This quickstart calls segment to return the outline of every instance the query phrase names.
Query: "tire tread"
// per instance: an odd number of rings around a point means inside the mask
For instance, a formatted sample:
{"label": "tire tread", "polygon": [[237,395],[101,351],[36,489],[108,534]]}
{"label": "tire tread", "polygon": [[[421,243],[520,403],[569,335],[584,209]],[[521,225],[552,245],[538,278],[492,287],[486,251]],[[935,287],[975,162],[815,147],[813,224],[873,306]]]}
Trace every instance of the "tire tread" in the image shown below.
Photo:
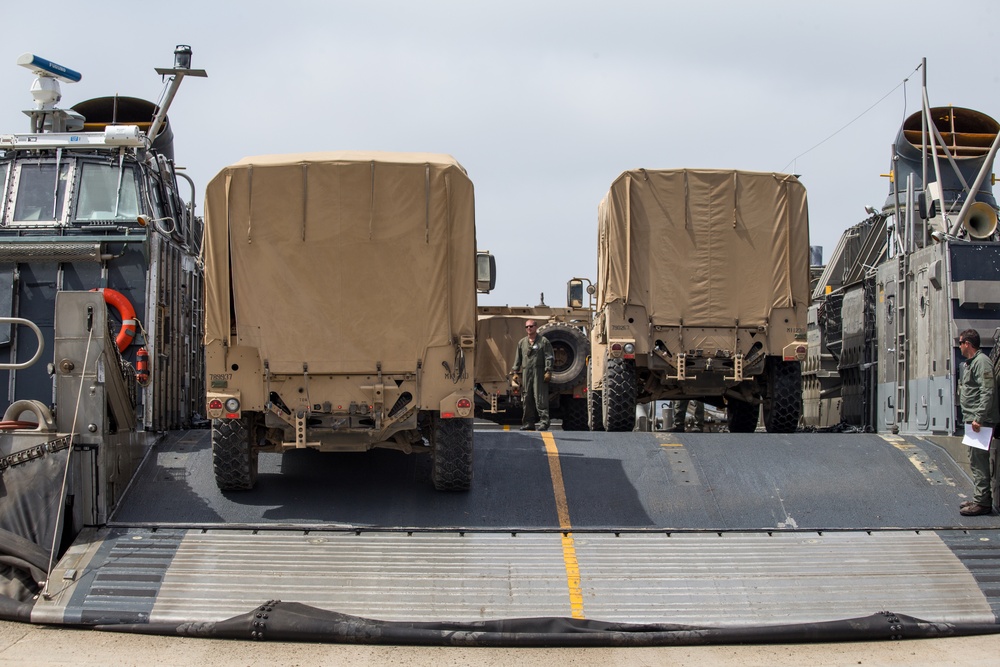
{"label": "tire tread", "polygon": [[468,491],[471,487],[473,472],[473,420],[460,418],[446,419],[438,418],[434,427],[433,458],[431,477],[435,489],[442,491]]}
{"label": "tire tread", "polygon": [[251,434],[250,417],[246,416],[239,419],[216,419],[212,421],[212,444],[213,466],[216,483],[221,491],[242,491],[252,489],[256,483],[258,466],[258,452],[251,448]]}

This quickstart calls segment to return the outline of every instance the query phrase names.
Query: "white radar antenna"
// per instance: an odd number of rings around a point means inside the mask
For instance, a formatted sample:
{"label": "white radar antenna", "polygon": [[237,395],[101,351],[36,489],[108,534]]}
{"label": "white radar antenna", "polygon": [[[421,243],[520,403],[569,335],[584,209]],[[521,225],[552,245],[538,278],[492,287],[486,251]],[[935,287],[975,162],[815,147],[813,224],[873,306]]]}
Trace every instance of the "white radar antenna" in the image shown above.
{"label": "white radar antenna", "polygon": [[[25,53],[18,57],[17,64],[31,70],[37,77],[31,86],[30,91],[35,102],[35,110],[25,111],[32,119],[32,132],[41,132],[45,129],[55,132],[61,132],[70,129],[82,129],[82,117],[75,113],[58,110],[55,106],[61,99],[60,81],[68,83],[78,82],[83,78],[80,73],[30,53]],[[79,118],[79,128],[76,127],[75,118]]]}

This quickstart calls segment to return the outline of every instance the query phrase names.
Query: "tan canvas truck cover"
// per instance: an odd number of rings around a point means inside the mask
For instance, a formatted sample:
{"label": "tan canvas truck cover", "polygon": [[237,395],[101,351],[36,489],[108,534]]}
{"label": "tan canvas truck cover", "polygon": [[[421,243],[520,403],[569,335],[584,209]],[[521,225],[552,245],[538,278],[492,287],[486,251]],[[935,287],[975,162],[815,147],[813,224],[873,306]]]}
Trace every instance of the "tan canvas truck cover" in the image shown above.
{"label": "tan canvas truck cover", "polygon": [[[559,384],[560,366],[571,366],[574,356],[587,356],[588,338],[583,331],[589,328],[591,316],[589,309],[556,308],[542,305],[537,307],[483,306],[479,308],[477,327],[475,367],[475,379],[478,384],[506,384],[516,356],[517,344],[526,334],[524,324],[530,320],[535,320],[539,326],[538,332],[553,343],[556,365],[553,371],[554,384]],[[581,333],[568,338],[557,333],[570,325]],[[555,326],[557,322],[566,324]]]}
{"label": "tan canvas truck cover", "polygon": [[457,340],[474,337],[476,296],[474,282],[475,246],[473,186],[462,166],[448,155],[374,152],[328,152],[250,157],[222,170],[208,185],[206,197],[206,346],[219,341],[229,346],[234,331],[241,347],[256,347],[272,373],[302,374],[305,362],[311,375],[373,372],[377,360],[385,373],[413,371],[429,347],[455,345]]}
{"label": "tan canvas truck cover", "polygon": [[[525,334],[524,324],[530,319],[535,319],[531,315],[517,316],[510,315],[498,316],[485,315],[479,317],[477,328],[477,341],[475,363],[476,382],[481,383],[506,383],[508,375],[516,354],[517,344]],[[546,318],[538,317],[543,323]]]}
{"label": "tan canvas truck cover", "polygon": [[725,170],[636,170],[622,173],[599,206],[598,311],[614,300],[645,307],[652,325],[675,326],[728,327],[738,320],[741,327],[763,325],[772,309],[806,307],[809,299],[808,242],[808,219],[805,187],[792,175]]}

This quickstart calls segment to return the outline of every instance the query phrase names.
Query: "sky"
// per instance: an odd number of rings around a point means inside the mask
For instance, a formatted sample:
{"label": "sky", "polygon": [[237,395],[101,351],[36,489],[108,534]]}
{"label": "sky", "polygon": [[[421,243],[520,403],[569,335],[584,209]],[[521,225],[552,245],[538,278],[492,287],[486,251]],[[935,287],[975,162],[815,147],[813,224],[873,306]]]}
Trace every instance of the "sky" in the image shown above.
{"label": "sky", "polygon": [[565,282],[574,277],[596,279],[597,206],[617,176],[628,169],[718,168],[798,174],[808,190],[811,244],[822,246],[827,260],[845,230],[867,217],[864,206],[882,207],[889,192],[890,149],[904,119],[919,110],[924,57],[931,106],[954,104],[1000,118],[1000,68],[992,54],[1000,23],[1000,4],[994,1],[732,1],[672,2],[520,1],[262,1],[182,0],[160,3],[53,1],[4,5],[5,34],[0,49],[0,133],[26,132],[32,74],[15,63],[21,53],[32,53],[83,73],[81,82],[62,85],[62,107],[115,93],[157,102],[165,87],[153,68],[171,67],[176,44],[192,46],[192,68],[207,69],[208,78],[185,78],[169,112],[177,164],[195,181],[198,212],[209,180],[224,167],[248,155],[337,150],[374,150],[449,153],[464,165],[476,189],[477,245],[497,256],[497,289],[479,297],[480,305],[536,305],[565,306]]}

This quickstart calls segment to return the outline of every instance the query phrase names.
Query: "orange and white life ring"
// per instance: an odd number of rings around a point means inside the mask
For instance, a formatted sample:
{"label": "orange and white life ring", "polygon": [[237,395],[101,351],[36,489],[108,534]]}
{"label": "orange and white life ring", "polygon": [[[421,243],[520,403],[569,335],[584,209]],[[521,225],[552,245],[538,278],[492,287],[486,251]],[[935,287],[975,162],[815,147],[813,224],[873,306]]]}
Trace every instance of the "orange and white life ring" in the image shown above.
{"label": "orange and white life ring", "polygon": [[101,291],[105,302],[116,309],[122,321],[122,325],[116,337],[116,344],[119,352],[124,352],[132,342],[135,336],[137,323],[134,307],[124,295],[117,291],[110,288],[96,288],[90,291]]}

